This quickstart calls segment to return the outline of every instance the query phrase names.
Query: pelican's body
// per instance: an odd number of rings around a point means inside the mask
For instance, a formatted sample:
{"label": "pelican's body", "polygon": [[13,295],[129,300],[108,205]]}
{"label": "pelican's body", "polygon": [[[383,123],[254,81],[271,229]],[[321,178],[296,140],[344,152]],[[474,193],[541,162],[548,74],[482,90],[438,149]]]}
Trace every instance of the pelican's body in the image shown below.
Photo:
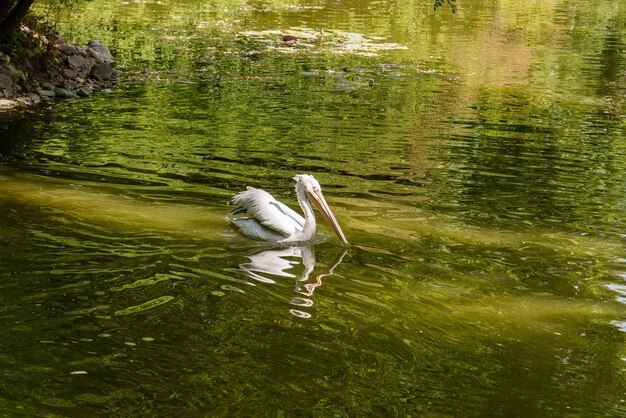
{"label": "pelican's body", "polygon": [[314,203],[339,237],[344,245],[348,243],[340,227],[322,195],[321,187],[315,178],[310,175],[302,174],[294,177],[296,184],[296,195],[304,216],[302,216],[287,206],[277,200],[270,194],[263,190],[249,187],[232,198],[228,204],[237,207],[229,212],[233,214],[247,213],[248,217],[232,218],[228,220],[238,228],[241,233],[251,238],[279,243],[307,242],[314,238],[316,230],[316,220],[310,202]]}

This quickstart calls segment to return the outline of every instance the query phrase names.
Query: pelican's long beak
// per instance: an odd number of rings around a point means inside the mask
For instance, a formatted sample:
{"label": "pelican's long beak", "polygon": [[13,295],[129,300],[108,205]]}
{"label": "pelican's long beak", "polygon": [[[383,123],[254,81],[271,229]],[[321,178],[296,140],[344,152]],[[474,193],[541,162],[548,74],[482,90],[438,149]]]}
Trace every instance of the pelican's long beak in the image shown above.
{"label": "pelican's long beak", "polygon": [[329,225],[330,225],[342,242],[344,246],[348,246],[349,244],[344,234],[333,213],[329,207],[321,191],[317,191],[313,192],[307,192],[309,199],[313,202]]}

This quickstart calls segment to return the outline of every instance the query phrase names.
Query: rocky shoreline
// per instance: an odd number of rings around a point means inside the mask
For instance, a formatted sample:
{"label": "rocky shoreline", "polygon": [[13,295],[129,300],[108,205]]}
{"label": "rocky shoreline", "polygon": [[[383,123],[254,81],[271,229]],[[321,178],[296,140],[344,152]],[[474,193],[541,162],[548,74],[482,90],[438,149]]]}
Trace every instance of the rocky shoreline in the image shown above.
{"label": "rocky shoreline", "polygon": [[[32,31],[27,26],[21,26],[22,35],[27,36],[31,42],[36,41],[40,52],[38,56],[24,52],[14,56],[0,52],[0,110],[10,108],[36,105],[54,100],[89,96],[95,91],[107,88],[116,82],[117,74],[113,67],[114,59],[109,49],[98,41],[92,40],[86,45],[74,45],[55,34],[46,36]],[[23,46],[24,51],[28,51],[29,46]]]}

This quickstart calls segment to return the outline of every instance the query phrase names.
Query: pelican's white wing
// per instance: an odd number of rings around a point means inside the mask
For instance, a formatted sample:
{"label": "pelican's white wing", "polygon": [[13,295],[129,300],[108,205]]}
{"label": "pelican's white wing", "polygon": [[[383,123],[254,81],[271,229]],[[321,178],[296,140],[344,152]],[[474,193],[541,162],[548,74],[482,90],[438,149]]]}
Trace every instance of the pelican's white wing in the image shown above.
{"label": "pelican's white wing", "polygon": [[[245,210],[248,214],[262,225],[286,237],[293,235],[294,233],[303,229],[305,222],[304,218],[293,210],[277,200],[270,194],[264,190],[248,187],[246,191],[241,192],[231,199],[229,204]],[[243,224],[236,219],[231,220],[236,224]],[[246,222],[250,228],[250,222]]]}

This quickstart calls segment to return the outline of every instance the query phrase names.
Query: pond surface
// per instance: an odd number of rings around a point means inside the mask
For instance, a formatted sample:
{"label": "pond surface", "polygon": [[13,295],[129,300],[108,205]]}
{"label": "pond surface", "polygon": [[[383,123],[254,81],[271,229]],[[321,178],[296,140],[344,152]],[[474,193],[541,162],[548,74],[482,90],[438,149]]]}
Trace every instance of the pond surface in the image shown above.
{"label": "pond surface", "polygon": [[[456,15],[445,7],[433,13],[431,1],[269,2],[171,1],[108,2],[96,0],[61,20],[62,33],[79,44],[98,37],[117,57],[121,83],[111,91],[0,119],[0,366],[0,413],[8,415],[57,416],[196,416],[201,415],[354,416],[626,416],[625,376],[626,364],[626,203],[626,5],[622,2],[462,2]],[[301,173],[314,173],[351,244],[347,251],[324,225],[314,244],[274,249],[240,237],[225,221],[228,199],[247,185],[264,188],[295,208],[292,176]]]}

